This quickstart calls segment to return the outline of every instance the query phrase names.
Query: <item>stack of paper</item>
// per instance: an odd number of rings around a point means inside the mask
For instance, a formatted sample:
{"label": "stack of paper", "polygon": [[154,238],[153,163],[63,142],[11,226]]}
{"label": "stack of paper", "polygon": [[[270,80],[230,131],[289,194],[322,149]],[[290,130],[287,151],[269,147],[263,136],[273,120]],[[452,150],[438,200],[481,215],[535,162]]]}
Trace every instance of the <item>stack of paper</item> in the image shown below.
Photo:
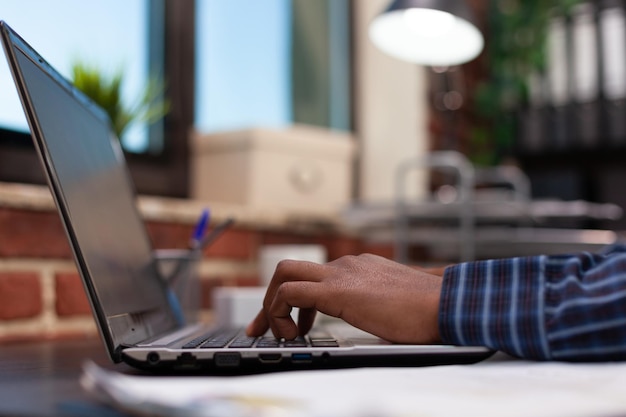
{"label": "stack of paper", "polygon": [[317,417],[430,416],[500,417],[505,416],[568,416],[609,416],[626,415],[626,363],[584,364],[548,363],[496,359],[477,364],[416,368],[367,368],[343,370],[305,371],[229,377],[197,377],[130,376],[104,370],[91,363],[86,364],[81,382],[84,388],[100,400],[121,410],[139,415],[208,417],[265,416]]}

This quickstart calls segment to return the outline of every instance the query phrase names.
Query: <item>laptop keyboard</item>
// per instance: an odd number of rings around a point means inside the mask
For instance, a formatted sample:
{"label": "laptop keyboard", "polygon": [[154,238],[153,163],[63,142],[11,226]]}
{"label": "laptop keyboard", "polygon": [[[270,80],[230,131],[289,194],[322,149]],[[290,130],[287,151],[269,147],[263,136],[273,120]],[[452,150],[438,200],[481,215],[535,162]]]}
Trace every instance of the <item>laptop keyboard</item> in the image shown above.
{"label": "laptop keyboard", "polygon": [[258,348],[279,348],[284,347],[288,348],[325,347],[339,347],[338,342],[328,333],[321,331],[313,331],[308,335],[304,337],[300,336],[293,340],[280,340],[270,336],[252,337],[247,336],[242,329],[222,329],[197,337],[183,345],[183,349],[231,348],[235,349]]}

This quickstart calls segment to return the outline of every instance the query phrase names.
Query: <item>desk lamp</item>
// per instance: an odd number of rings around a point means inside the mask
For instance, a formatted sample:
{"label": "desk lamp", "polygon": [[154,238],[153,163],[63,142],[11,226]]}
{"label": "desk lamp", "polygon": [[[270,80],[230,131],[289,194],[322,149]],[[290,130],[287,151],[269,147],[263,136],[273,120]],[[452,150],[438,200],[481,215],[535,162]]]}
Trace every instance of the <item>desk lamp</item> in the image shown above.
{"label": "desk lamp", "polygon": [[484,42],[483,36],[474,23],[472,12],[464,0],[394,0],[386,10],[372,21],[369,27],[369,35],[372,42],[383,51],[396,58],[418,64],[433,66],[454,66],[470,61],[479,55],[483,48]]}

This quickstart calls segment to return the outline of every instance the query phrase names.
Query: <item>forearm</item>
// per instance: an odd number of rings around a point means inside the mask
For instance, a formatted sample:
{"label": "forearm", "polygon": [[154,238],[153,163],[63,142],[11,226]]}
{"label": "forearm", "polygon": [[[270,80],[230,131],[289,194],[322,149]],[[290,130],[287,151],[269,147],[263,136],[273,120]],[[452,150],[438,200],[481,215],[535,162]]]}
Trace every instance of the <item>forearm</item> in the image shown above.
{"label": "forearm", "polygon": [[465,345],[484,345],[521,357],[548,360],[595,360],[626,359],[626,255],[621,250],[605,255],[580,254],[569,256],[545,256],[473,262],[461,264],[446,269],[439,312],[439,329],[444,342]]}

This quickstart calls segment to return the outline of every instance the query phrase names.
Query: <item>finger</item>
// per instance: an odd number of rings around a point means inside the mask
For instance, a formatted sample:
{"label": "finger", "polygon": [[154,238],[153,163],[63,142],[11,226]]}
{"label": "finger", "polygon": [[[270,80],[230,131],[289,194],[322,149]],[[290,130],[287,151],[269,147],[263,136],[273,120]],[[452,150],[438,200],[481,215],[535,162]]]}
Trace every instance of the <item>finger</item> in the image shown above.
{"label": "finger", "polygon": [[[250,322],[246,328],[246,334],[251,337],[259,337],[266,333],[269,328],[269,325],[265,311],[261,310],[254,319],[254,320]],[[298,322],[297,327],[299,336],[303,336],[309,332],[312,327],[315,320],[316,313],[316,309],[308,309],[300,308],[298,315]]]}
{"label": "finger", "polygon": [[257,337],[261,336],[266,333],[269,328],[269,325],[265,311],[261,310],[257,315],[248,325],[246,329],[246,335],[253,337]]}
{"label": "finger", "polygon": [[[266,312],[267,312],[266,318],[275,337],[289,339],[294,339],[299,333],[298,328],[291,317],[290,313],[294,307],[310,311],[315,309],[317,301],[322,294],[321,287],[318,283],[303,281],[292,281],[283,283],[277,290],[275,296]],[[310,313],[304,313],[305,321],[303,324],[303,329],[309,330],[313,320],[313,315]]]}
{"label": "finger", "polygon": [[320,282],[324,280],[327,276],[324,265],[306,261],[287,260],[283,260],[278,263],[271,281],[270,282],[266,296],[269,295],[273,296],[279,286],[285,282],[294,281],[305,281]]}
{"label": "finger", "polygon": [[304,281],[321,282],[327,275],[324,266],[316,263],[305,261],[287,260],[283,260],[278,263],[271,281],[270,281],[263,303],[263,309],[267,311],[275,297],[276,292],[281,285],[286,282],[297,281]]}
{"label": "finger", "polygon": [[298,315],[298,335],[303,336],[307,334],[311,329],[314,323],[317,310],[309,308],[300,308]]}
{"label": "finger", "polygon": [[323,279],[324,274],[320,265],[312,262],[289,260],[283,260],[278,264],[263,301],[263,308],[249,325],[246,329],[246,333],[251,336],[259,336],[265,333],[271,327],[267,317],[267,313],[274,298],[277,288],[285,282],[294,281],[311,281],[318,282]]}
{"label": "finger", "polygon": [[326,275],[324,272],[324,265],[308,261],[303,261],[286,259],[279,262],[274,272],[273,281],[280,284],[281,282],[290,281],[311,281],[318,282],[323,280]]}
{"label": "finger", "polygon": [[[246,333],[252,336],[258,336],[263,334],[271,327],[267,315],[267,313],[275,297],[276,291],[283,283],[293,281],[309,281],[318,282],[324,279],[327,274],[324,273],[322,265],[311,262],[290,260],[283,260],[278,264],[263,301],[263,309],[251,323],[247,326]],[[291,328],[291,325],[285,316],[285,326]],[[304,322],[305,326],[309,326],[308,322]],[[276,336],[276,329],[272,329]]]}

